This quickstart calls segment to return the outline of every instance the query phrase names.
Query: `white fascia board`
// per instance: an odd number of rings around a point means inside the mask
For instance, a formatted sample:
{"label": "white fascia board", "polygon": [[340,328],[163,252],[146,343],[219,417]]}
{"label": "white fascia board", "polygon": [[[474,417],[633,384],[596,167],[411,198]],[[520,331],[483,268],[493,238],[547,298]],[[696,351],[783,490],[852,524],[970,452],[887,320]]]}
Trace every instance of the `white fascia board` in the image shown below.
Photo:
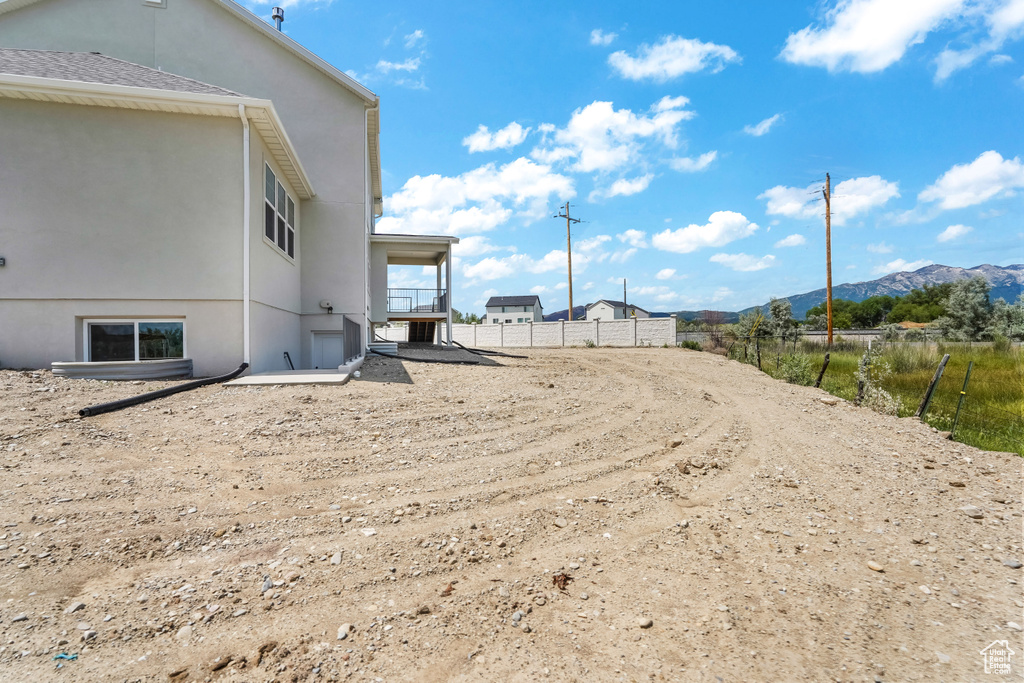
{"label": "white fascia board", "polygon": [[265,138],[278,141],[283,152],[275,155],[275,159],[287,173],[297,193],[305,200],[316,194],[298,156],[270,100],[246,97],[182,92],[130,86],[102,84],[7,74],[0,74],[0,97],[152,111],[238,118],[238,105],[244,105],[249,118]]}
{"label": "white fascia board", "polygon": [[370,241],[374,243],[391,243],[404,244],[417,243],[440,244],[456,244],[460,242],[460,238],[453,236],[424,235],[391,234],[389,233],[374,233],[370,235]]}

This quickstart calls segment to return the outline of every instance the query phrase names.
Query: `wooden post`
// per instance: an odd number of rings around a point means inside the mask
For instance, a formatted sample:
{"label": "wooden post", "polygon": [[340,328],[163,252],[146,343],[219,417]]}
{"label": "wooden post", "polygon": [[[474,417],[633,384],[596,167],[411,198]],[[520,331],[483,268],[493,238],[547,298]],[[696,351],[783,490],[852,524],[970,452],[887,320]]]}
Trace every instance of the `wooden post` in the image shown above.
{"label": "wooden post", "polygon": [[940,362],[915,415],[918,419],[923,419],[931,400],[934,390],[943,373],[945,367],[950,357],[950,354],[945,354]]}
{"label": "wooden post", "polygon": [[[855,400],[855,405],[859,406],[863,399],[866,388],[866,384],[864,380],[859,377],[858,379],[857,392]],[[861,372],[858,374],[862,377],[866,374],[867,354],[865,354],[859,362]]]}
{"label": "wooden post", "polygon": [[826,237],[827,284],[826,289],[828,345],[830,349],[833,342],[833,321],[832,298],[831,254],[830,227],[830,176],[826,172],[826,186],[823,192],[825,201]]}
{"label": "wooden post", "polygon": [[821,384],[823,377],[828,366],[830,361],[830,354],[826,352],[823,365],[818,377],[814,385],[815,388],[819,388]]}
{"label": "wooden post", "polygon": [[755,345],[757,361],[757,366],[759,370],[762,370],[761,359],[761,354],[760,350],[759,337],[755,337]]}
{"label": "wooden post", "polygon": [[962,405],[966,395],[966,391],[971,373],[973,362],[970,360],[966,373],[962,389],[960,394],[952,428],[950,434],[950,438],[953,439],[955,434]]}

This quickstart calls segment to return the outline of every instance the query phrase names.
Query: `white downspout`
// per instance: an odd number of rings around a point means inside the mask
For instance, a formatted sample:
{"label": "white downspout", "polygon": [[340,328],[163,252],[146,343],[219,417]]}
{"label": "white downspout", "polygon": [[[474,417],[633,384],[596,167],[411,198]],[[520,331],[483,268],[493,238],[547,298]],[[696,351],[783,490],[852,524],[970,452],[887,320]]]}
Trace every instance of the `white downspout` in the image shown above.
{"label": "white downspout", "polygon": [[369,117],[371,112],[379,112],[379,98],[373,107],[367,107],[364,111],[364,179],[367,204],[364,211],[364,219],[366,223],[366,233],[364,245],[364,276],[366,280],[364,288],[364,318],[366,326],[364,333],[363,345],[364,353],[368,350],[368,344],[374,339],[370,317],[371,302],[370,297],[370,289],[372,285],[370,235],[373,231],[374,215],[374,201],[372,183],[372,173],[369,156]]}
{"label": "white downspout", "polygon": [[250,196],[250,129],[244,105],[239,103],[239,114],[242,122],[243,134],[243,281],[242,285],[243,299],[243,362],[250,363],[250,220],[251,213]]}

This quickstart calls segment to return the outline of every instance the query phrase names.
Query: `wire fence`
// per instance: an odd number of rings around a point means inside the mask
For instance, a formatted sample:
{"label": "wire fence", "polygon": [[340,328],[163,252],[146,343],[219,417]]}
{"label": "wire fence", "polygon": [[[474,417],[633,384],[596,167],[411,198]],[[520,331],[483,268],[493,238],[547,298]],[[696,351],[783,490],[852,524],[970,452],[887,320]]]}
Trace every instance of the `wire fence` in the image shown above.
{"label": "wire fence", "polygon": [[[991,343],[967,343],[937,341],[921,342],[870,340],[843,340],[830,346],[798,335],[739,336],[723,340],[726,354],[733,359],[748,363],[777,378],[800,384],[811,384],[821,370],[826,352],[832,361],[824,377],[822,388],[840,397],[855,401],[871,393],[872,388],[884,391],[888,399],[873,406],[903,416],[913,415],[926,392],[943,353],[948,353],[955,359],[938,382],[922,419],[940,431],[953,432],[952,438],[983,449],[1013,452],[1024,456],[1024,358],[1018,348],[996,347]],[[962,394],[968,360],[974,364],[974,370]],[[870,348],[867,364],[860,370],[861,363]]]}

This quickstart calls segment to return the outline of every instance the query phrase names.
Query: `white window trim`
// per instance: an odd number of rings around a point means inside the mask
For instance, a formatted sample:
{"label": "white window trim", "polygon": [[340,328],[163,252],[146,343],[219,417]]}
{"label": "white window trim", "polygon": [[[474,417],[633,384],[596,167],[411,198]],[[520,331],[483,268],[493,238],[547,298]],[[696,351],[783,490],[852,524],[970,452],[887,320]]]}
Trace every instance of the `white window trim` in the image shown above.
{"label": "white window trim", "polygon": [[[294,256],[289,256],[286,250],[282,249],[275,240],[268,238],[266,234],[265,209],[269,202],[266,196],[266,190],[267,170],[271,171],[275,177],[275,193],[278,187],[284,190],[287,199],[291,199],[295,210],[294,223],[291,227],[294,234],[294,251],[298,254],[299,244],[299,237],[300,209],[299,202],[281,181],[282,173],[271,166],[269,162],[264,159],[264,170],[260,192],[262,198],[260,216],[260,232],[264,243],[272,247],[276,252],[290,263],[296,266],[297,262]],[[276,215],[277,209],[275,203],[274,209]],[[277,227],[275,221],[275,237]],[[285,220],[287,225],[287,216]]]}
{"label": "white window trim", "polygon": [[[134,343],[135,357],[134,362],[147,362],[139,360],[139,323],[182,323],[183,346],[182,359],[189,358],[187,343],[187,324],[184,318],[134,318],[88,318],[82,320],[83,328],[83,358],[85,362],[93,362],[91,358],[90,329],[90,324],[134,324]],[[146,359],[150,360],[163,360],[161,359]]]}

